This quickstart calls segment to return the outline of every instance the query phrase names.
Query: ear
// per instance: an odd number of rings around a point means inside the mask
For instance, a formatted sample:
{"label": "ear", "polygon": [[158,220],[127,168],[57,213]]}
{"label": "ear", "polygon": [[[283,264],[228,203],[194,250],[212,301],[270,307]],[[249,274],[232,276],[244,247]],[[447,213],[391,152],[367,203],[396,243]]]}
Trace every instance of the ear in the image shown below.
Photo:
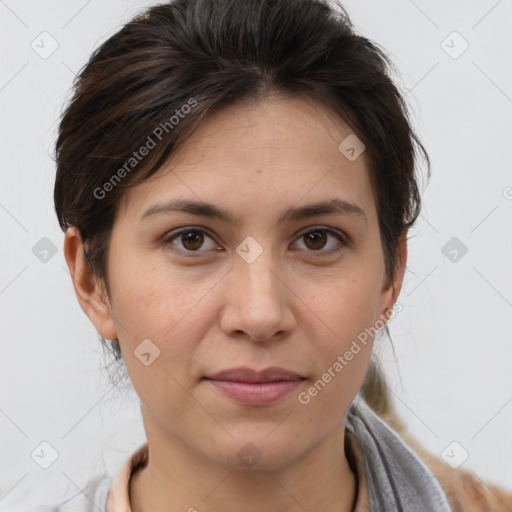
{"label": "ear", "polygon": [[382,288],[382,308],[380,312],[380,318],[387,319],[389,318],[389,311],[396,302],[400,293],[402,285],[407,259],[407,235],[408,231],[406,228],[399,238],[399,256],[391,282]]}
{"label": "ear", "polygon": [[70,227],[66,230],[64,245],[64,254],[72,280],[75,293],[82,309],[94,325],[101,336],[106,339],[112,340],[117,338],[117,334],[114,320],[111,314],[109,302],[105,288],[97,277],[91,271],[85,259],[84,249],[80,234],[75,227]]}

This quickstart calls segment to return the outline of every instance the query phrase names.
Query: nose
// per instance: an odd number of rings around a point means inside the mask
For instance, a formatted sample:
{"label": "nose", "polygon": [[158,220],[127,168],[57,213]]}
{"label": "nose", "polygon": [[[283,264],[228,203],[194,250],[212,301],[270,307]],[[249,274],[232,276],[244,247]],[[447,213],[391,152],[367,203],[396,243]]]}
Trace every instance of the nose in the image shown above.
{"label": "nose", "polygon": [[261,342],[279,339],[290,334],[293,330],[296,323],[293,308],[293,294],[286,282],[284,271],[273,264],[271,255],[266,256],[264,251],[253,263],[248,263],[241,258],[237,257],[224,285],[225,299],[220,321],[222,330],[230,337],[243,338]]}

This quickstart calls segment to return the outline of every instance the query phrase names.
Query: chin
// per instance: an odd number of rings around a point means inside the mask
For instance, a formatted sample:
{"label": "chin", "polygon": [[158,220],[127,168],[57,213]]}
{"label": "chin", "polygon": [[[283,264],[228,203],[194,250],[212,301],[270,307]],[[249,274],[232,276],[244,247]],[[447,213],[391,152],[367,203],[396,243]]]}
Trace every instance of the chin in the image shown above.
{"label": "chin", "polygon": [[215,462],[230,470],[269,471],[276,471],[284,468],[295,462],[303,456],[307,448],[297,436],[270,433],[273,429],[267,429],[264,434],[259,433],[251,435],[250,431],[246,431],[246,435],[234,437],[227,446],[222,447],[221,452],[214,454],[210,452],[209,457]]}

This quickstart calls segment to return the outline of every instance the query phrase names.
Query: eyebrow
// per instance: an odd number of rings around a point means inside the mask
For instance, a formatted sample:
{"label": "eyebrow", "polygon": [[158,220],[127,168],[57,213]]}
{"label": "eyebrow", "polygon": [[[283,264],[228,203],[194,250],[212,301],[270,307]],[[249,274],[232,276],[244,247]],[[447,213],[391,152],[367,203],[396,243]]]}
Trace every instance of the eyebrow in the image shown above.
{"label": "eyebrow", "polygon": [[[153,205],[145,211],[139,219],[141,222],[157,215],[166,214],[176,212],[184,212],[189,214],[211,218],[215,218],[227,223],[235,225],[240,225],[240,220],[229,210],[224,208],[210,203],[184,199],[174,199],[167,202]],[[277,221],[277,225],[287,221],[293,221],[302,220],[306,218],[327,214],[334,214],[358,217],[365,222],[367,222],[367,217],[363,209],[355,203],[341,199],[336,198],[309,204],[301,207],[291,208],[281,212]]]}

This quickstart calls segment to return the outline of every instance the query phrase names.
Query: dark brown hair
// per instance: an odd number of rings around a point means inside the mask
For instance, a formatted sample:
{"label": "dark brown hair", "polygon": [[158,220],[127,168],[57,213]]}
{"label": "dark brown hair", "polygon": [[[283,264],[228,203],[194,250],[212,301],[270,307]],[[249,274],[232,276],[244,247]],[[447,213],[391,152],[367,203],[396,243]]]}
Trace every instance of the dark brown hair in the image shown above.
{"label": "dark brown hair", "polygon": [[[415,222],[420,210],[420,196],[415,169],[417,156],[424,156],[430,175],[430,162],[427,154],[412,128],[406,103],[391,78],[392,63],[378,45],[356,33],[342,5],[320,0],[177,0],[151,7],[134,18],[98,48],[76,78],[73,96],[62,117],[56,147],[57,170],[54,193],[55,207],[61,229],[76,226],[84,243],[86,260],[108,293],[107,253],[118,204],[125,188],[142,182],[153,174],[208,114],[236,101],[263,98],[270,94],[304,95],[322,101],[345,121],[365,146],[379,221],[387,281],[391,279],[399,257],[398,238]],[[363,387],[371,404],[369,387],[374,390],[379,387],[379,378],[372,386],[370,376]],[[150,148],[139,160],[138,148]]]}

